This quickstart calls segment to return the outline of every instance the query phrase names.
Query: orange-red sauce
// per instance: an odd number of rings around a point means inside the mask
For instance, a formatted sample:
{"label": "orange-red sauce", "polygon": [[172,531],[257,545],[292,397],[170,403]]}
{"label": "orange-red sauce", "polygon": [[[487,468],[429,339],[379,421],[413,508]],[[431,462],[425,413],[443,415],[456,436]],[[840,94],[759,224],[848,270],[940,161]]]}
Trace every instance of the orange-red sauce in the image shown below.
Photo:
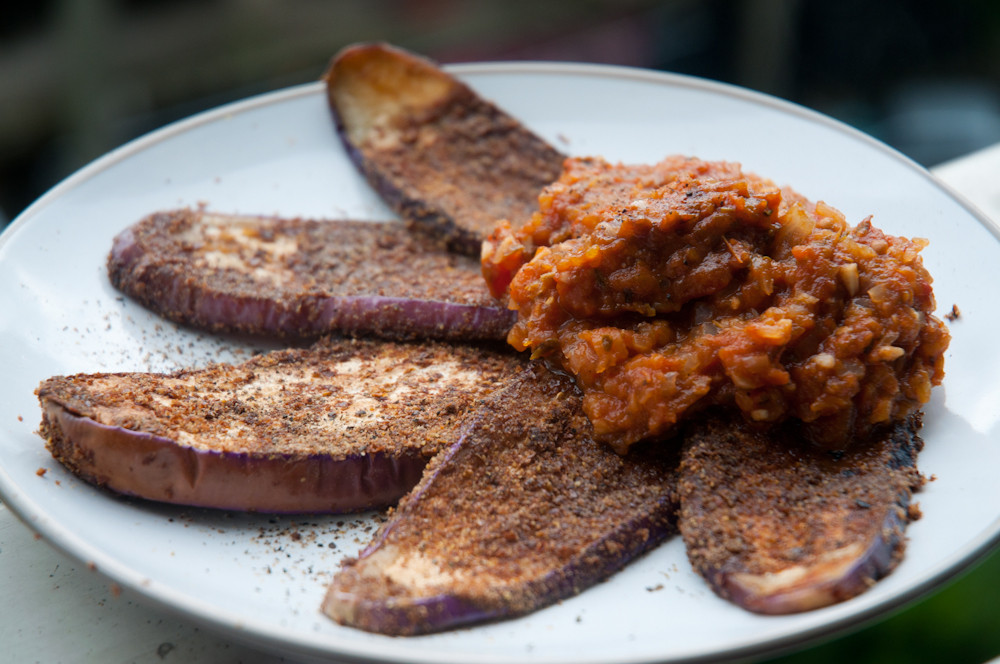
{"label": "orange-red sauce", "polygon": [[520,315],[507,340],[515,347],[549,358],[574,375],[585,394],[584,407],[598,435],[622,452],[638,440],[667,433],[681,419],[707,405],[735,405],[753,422],[771,423],[797,417],[815,441],[835,448],[864,435],[875,425],[904,417],[929,399],[931,387],[941,381],[949,334],[935,316],[931,279],[918,256],[926,241],[884,235],[866,219],[852,228],[839,211],[823,203],[814,204],[763,179],[743,173],[737,164],[672,157],[656,165],[620,166],[597,159],[568,159],[562,176],[539,196],[539,210],[518,230],[501,221],[483,247],[482,268],[490,289]]}

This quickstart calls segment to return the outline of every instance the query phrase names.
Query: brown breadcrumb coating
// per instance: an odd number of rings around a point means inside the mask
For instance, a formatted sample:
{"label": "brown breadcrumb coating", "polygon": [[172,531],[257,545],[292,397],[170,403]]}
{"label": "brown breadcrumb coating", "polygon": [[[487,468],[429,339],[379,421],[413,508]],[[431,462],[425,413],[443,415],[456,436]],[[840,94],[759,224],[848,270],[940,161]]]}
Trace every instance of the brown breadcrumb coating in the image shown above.
{"label": "brown breadcrumb coating", "polygon": [[680,527],[691,563],[720,595],[752,610],[775,614],[803,610],[846,599],[864,590],[899,564],[905,547],[904,528],[920,514],[910,503],[911,495],[925,483],[916,466],[916,456],[923,444],[917,433],[921,421],[918,415],[879,430],[872,440],[843,452],[832,452],[807,445],[793,425],[761,432],[735,417],[707,419],[687,429],[681,465],[681,498]]}
{"label": "brown breadcrumb coating", "polygon": [[628,560],[674,532],[676,451],[667,446],[639,447],[623,457],[593,439],[591,427],[581,408],[581,396],[568,378],[535,369],[516,378],[492,395],[466,426],[462,440],[433,460],[420,484],[403,501],[371,545],[357,560],[347,562],[333,581],[323,609],[336,620],[368,630],[397,634],[430,632],[488,618],[517,616],[578,592],[623,566]]}
{"label": "brown breadcrumb coating", "polygon": [[325,76],[331,109],[349,153],[377,192],[405,219],[458,251],[478,257],[482,240],[498,219],[519,219],[531,213],[541,189],[559,176],[564,156],[516,120],[429,60],[383,44],[367,44],[349,47],[336,56]]}
{"label": "brown breadcrumb coating", "polygon": [[[446,251],[435,241],[407,230],[403,223],[237,216],[189,209],[153,213],[117,236],[107,263],[112,285],[168,319],[206,329],[297,337],[314,337],[328,333],[363,333],[395,338],[501,338],[510,325],[509,316],[485,289],[477,262],[472,259]],[[460,324],[451,321],[458,315]]]}
{"label": "brown breadcrumb coating", "polygon": [[326,339],[307,349],[289,349],[261,355],[239,365],[222,364],[165,374],[131,373],[103,373],[53,377],[43,382],[37,390],[39,399],[104,424],[171,438],[183,445],[222,452],[242,452],[258,455],[283,454],[353,454],[382,452],[415,447],[430,457],[446,444],[461,415],[495,388],[496,383],[522,366],[522,360],[512,353],[472,345],[418,344]]}
{"label": "brown breadcrumb coating", "polygon": [[235,366],[222,364],[168,374],[127,373],[62,376],[44,381],[37,391],[44,413],[40,432],[53,456],[72,472],[90,482],[122,494],[171,503],[228,509],[276,512],[346,512],[393,504],[417,482],[429,458],[453,439],[460,420],[507,375],[523,366],[520,359],[506,351],[459,345],[375,343],[367,341],[325,341],[308,350],[277,351]]}

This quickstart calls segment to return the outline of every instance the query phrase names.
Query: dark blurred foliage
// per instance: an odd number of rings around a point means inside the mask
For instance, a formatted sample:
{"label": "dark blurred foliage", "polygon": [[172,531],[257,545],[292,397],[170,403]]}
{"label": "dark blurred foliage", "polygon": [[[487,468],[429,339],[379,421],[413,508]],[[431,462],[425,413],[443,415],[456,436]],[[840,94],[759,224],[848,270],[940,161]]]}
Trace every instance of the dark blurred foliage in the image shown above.
{"label": "dark blurred foliage", "polygon": [[[993,0],[839,0],[830,3],[805,0],[509,0],[505,2],[446,0],[204,0],[40,0],[7,4],[0,28],[0,185],[0,226],[65,176],[117,145],[185,116],[230,101],[318,78],[335,51],[353,41],[386,40],[446,62],[522,59],[584,61],[653,68],[734,83],[798,102],[854,125],[929,166],[1000,141],[1000,3]],[[839,662],[983,662],[1000,653],[1000,554],[994,554],[958,581],[890,617],[829,642],[776,660],[784,664]]]}
{"label": "dark blurred foliage", "polygon": [[6,102],[0,106],[0,213],[11,218],[58,180],[115,146],[186,115],[242,97],[316,79],[334,51],[353,41],[385,39],[446,62],[515,59],[575,60],[648,67],[731,82],[793,100],[843,120],[889,143],[928,166],[1000,140],[1000,4],[992,0],[839,0],[835,3],[798,0],[514,0],[503,2],[448,0],[286,0],[40,0],[8,6],[0,26],[0,85]]}

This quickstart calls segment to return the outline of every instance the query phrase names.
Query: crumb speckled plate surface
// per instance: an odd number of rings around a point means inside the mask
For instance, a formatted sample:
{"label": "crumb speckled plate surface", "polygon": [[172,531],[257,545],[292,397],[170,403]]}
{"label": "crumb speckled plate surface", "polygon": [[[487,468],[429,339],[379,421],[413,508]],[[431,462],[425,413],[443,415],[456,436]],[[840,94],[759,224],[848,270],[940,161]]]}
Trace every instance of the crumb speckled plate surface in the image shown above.
{"label": "crumb speckled plate surface", "polygon": [[775,652],[875,617],[949,580],[1000,539],[1000,356],[994,340],[1000,319],[987,269],[1000,261],[998,230],[968,209],[922,169],[873,140],[812,112],[742,90],[694,79],[620,68],[548,64],[497,64],[457,66],[452,70],[569,154],[600,154],[614,160],[651,162],[673,152],[732,161],[841,209],[854,224],[869,214],[886,232],[931,239],[923,257],[934,277],[940,312],[959,306],[944,382],[928,404],[920,468],[936,478],[918,498],[925,516],[911,527],[908,554],[895,573],[858,598],[826,609],[782,618],[755,616],[717,599],[690,569],[680,539],[675,539],[584,594],[518,620],[412,639],[388,638],[337,626],[317,612],[327,581],[342,557],[358,551],[378,523],[379,516],[275,517],[175,508],[117,499],[71,477],[49,457],[36,431],[41,416],[33,392],[39,381],[53,374],[125,370],[159,370],[243,357],[268,345],[219,339],[161,321],[110,288],[103,268],[113,235],[152,210],[202,204],[222,212],[384,219],[390,214],[348,163],[336,138],[319,84],[276,92],[193,117],[123,146],[75,174],[34,204],[0,236],[0,490],[6,504],[49,542],[143,596],[226,634],[286,654],[400,662],[636,662],[702,660]]}

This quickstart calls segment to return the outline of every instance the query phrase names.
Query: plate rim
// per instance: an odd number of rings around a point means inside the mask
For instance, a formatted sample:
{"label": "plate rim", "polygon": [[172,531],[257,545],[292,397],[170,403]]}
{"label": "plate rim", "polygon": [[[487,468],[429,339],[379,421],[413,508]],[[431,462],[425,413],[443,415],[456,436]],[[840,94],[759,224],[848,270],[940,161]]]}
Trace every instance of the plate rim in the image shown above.
{"label": "plate rim", "polygon": [[[294,639],[282,638],[280,626],[223,613],[202,599],[190,597],[166,585],[146,579],[138,571],[101,552],[44,511],[23,492],[4,467],[0,465],[0,499],[15,516],[60,551],[123,586],[149,604],[212,629],[225,636],[275,652],[313,656],[336,656],[383,662],[415,661],[424,662],[462,662],[464,650],[439,652],[407,650],[408,640],[346,642],[331,650],[328,639],[302,634]],[[830,127],[842,135],[859,140],[913,170],[963,208],[1000,242],[1000,226],[930,171],[897,150],[846,123],[796,103],[736,85],[682,74],[616,65],[534,61],[447,64],[444,68],[458,77],[492,75],[555,75],[637,80],[658,85],[687,88],[743,100]],[[1000,516],[960,551],[939,562],[924,575],[923,581],[902,589],[881,601],[813,627],[765,640],[750,640],[718,651],[669,658],[673,662],[706,661],[778,654],[877,620],[895,612],[971,570],[1000,545]],[[0,250],[49,204],[119,162],[175,136],[230,116],[323,93],[323,81],[314,81],[255,95],[214,107],[156,128],[102,155],[64,178],[17,215],[0,235]],[[625,656],[611,659],[544,657],[530,660],[541,663],[574,662],[611,662],[629,664],[664,661],[660,658]],[[510,657],[476,653],[479,662],[512,662]]]}

